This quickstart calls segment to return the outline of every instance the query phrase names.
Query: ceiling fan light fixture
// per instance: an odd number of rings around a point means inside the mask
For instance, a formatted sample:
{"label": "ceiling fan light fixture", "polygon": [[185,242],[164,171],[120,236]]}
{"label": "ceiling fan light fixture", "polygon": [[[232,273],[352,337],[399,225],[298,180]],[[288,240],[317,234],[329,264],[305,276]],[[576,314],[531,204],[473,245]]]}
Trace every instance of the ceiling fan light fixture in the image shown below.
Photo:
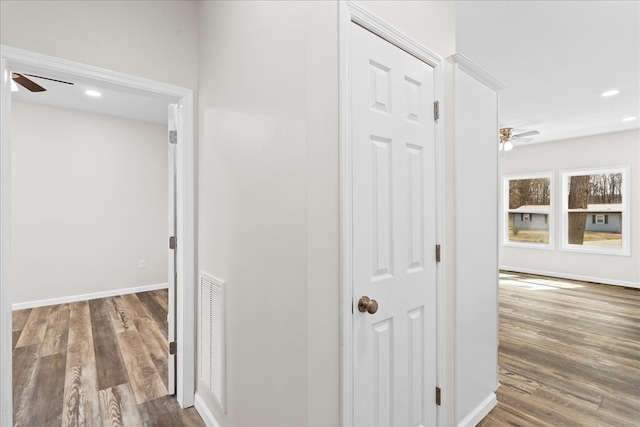
{"label": "ceiling fan light fixture", "polygon": [[611,89],[613,90],[608,90],[602,93],[601,96],[604,97],[609,97],[614,96],[620,93],[620,91],[616,89]]}
{"label": "ceiling fan light fixture", "polygon": [[503,147],[505,152],[513,149],[513,143],[509,140],[504,143],[504,147]]}
{"label": "ceiling fan light fixture", "polygon": [[624,122],[629,122],[633,121],[637,119],[637,117],[633,116],[629,116],[631,117],[626,117],[621,120]]}
{"label": "ceiling fan light fixture", "polygon": [[513,132],[513,128],[508,127],[504,127],[499,129],[499,145],[500,143],[499,151],[509,151],[514,148],[513,141],[523,142],[529,142],[533,140],[533,138],[526,138],[526,137],[540,134],[540,132],[536,130],[527,131],[514,134]]}

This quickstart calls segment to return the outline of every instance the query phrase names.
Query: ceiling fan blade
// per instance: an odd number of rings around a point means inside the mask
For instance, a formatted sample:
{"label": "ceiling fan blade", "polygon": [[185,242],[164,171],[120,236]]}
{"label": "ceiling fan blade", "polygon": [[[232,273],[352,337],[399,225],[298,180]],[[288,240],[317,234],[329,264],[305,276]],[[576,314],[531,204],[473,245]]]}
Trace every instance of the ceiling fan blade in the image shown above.
{"label": "ceiling fan blade", "polygon": [[529,136],[538,135],[539,133],[538,131],[534,130],[533,131],[529,131],[514,135],[513,134],[513,138],[517,138],[520,139],[520,138]]}
{"label": "ceiling fan blade", "polygon": [[24,73],[25,76],[28,76],[43,79],[56,82],[70,85],[74,85],[74,83],[60,80],[55,79],[41,76]]}
{"label": "ceiling fan blade", "polygon": [[46,91],[46,89],[31,80],[23,75],[17,73],[13,73],[12,79],[18,84],[22,86],[28,90],[32,92],[39,92]]}

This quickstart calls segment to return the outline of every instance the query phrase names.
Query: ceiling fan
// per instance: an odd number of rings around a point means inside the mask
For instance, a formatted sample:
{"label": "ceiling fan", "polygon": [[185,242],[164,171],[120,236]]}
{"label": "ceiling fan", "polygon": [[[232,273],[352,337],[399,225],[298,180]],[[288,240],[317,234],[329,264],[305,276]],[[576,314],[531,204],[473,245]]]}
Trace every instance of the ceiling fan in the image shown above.
{"label": "ceiling fan", "polygon": [[[42,92],[47,90],[26,76],[35,78],[47,80],[70,85],[73,85],[74,83],[41,76],[26,73],[22,73],[12,72],[12,81],[21,86],[32,92]],[[12,91],[18,91],[17,84],[15,87],[12,83]]]}
{"label": "ceiling fan", "polygon": [[513,128],[506,127],[500,129],[500,134],[499,143],[500,145],[499,150],[510,151],[513,147],[513,141],[526,142],[532,141],[534,138],[526,138],[540,133],[536,130],[529,131],[517,134],[513,134]]}

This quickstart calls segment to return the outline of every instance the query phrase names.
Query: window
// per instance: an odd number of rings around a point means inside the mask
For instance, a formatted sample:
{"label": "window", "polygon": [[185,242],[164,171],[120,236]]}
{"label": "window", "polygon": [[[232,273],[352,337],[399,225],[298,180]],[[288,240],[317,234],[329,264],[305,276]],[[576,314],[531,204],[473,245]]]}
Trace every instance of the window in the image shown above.
{"label": "window", "polygon": [[526,246],[542,248],[551,248],[552,200],[551,187],[552,173],[541,173],[533,175],[517,175],[504,177],[504,205],[503,244],[508,245]]}
{"label": "window", "polygon": [[628,167],[617,167],[613,168],[563,172],[562,199],[563,203],[562,222],[562,248],[568,250],[626,255],[630,255],[629,229],[628,196],[627,185]]}

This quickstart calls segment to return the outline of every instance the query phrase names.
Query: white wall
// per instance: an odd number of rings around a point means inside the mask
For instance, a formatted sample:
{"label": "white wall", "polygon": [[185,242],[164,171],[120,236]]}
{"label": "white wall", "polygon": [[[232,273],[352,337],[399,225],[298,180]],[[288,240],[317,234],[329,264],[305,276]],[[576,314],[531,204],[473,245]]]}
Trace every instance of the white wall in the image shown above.
{"label": "white wall", "polygon": [[337,425],[339,421],[338,191],[337,2],[202,2],[199,13],[200,60],[199,69],[199,268],[228,281],[227,334],[227,414],[215,410],[215,416],[224,425]]}
{"label": "white wall", "polygon": [[504,175],[553,171],[554,175],[554,194],[553,201],[556,205],[554,212],[561,212],[557,208],[561,202],[561,170],[629,165],[631,169],[628,177],[631,227],[631,256],[571,252],[560,250],[560,218],[556,215],[554,231],[556,236],[553,250],[536,249],[507,246],[500,246],[500,262],[501,268],[552,275],[577,278],[599,282],[640,287],[640,214],[640,134],[640,130],[627,131],[538,144],[520,146],[500,156],[500,173]]}
{"label": "white wall", "polygon": [[0,4],[0,43],[7,45],[86,64],[195,89],[197,82],[197,1],[32,1],[28,0],[14,1],[3,0]]}
{"label": "white wall", "polygon": [[459,426],[474,426],[494,407],[496,400],[495,392],[498,382],[498,255],[496,246],[498,230],[498,196],[497,192],[498,168],[496,136],[498,132],[498,98],[496,86],[489,86],[477,79],[482,73],[468,73],[462,64],[455,66],[455,159],[457,300],[456,311],[456,357],[457,421]]}
{"label": "white wall", "polygon": [[[13,102],[12,121],[12,283],[13,303],[21,303],[165,283],[167,279],[167,161],[166,126],[28,103]],[[141,258],[145,260],[146,268],[138,269]]]}

